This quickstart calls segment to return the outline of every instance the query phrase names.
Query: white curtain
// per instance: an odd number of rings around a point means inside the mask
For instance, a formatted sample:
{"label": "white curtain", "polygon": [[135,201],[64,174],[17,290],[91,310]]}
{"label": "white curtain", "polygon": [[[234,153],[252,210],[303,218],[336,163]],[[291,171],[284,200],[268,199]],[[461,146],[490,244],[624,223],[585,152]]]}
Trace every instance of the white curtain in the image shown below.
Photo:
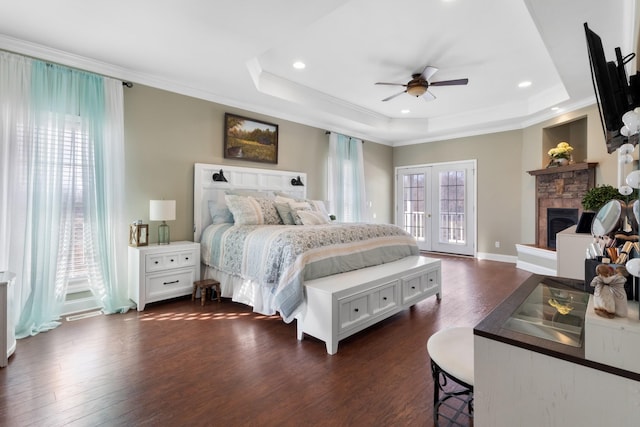
{"label": "white curtain", "polygon": [[366,208],[366,200],[362,140],[331,132],[329,140],[328,173],[328,197],[332,212],[338,221],[347,222],[365,222],[369,220]]}
{"label": "white curtain", "polygon": [[[25,190],[28,172],[26,168],[17,166],[22,164],[26,155],[25,148],[15,143],[25,130],[30,128],[29,105],[31,74],[31,60],[23,57],[4,52],[0,52],[0,188],[0,270],[7,270],[16,273],[14,292],[14,300],[21,308],[30,294],[22,274],[31,261],[29,253],[24,251],[29,239],[25,234],[27,230],[26,223],[27,195]],[[17,321],[21,310],[14,310],[14,325]],[[18,211],[21,215],[12,215]]]}
{"label": "white curtain", "polygon": [[15,272],[17,276],[15,301],[19,304],[16,337],[29,336],[58,326],[68,284],[72,280],[85,280],[107,313],[126,311],[130,305],[127,297],[125,264],[122,257],[126,254],[126,225],[123,219],[123,170],[124,160],[122,83],[104,77],[7,53],[0,53],[0,86],[2,93],[1,139],[2,171],[0,218],[0,268]]}

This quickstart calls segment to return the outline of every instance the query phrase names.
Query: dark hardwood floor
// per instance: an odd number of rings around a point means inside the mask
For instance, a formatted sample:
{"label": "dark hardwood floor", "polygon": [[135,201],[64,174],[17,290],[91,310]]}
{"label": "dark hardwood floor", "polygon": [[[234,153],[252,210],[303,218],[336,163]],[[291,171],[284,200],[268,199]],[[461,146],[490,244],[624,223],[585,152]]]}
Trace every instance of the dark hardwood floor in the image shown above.
{"label": "dark hardwood floor", "polygon": [[426,344],[428,337],[439,329],[452,326],[473,326],[530,275],[511,264],[457,257],[441,257],[443,261],[443,298],[440,304],[431,298],[341,342],[336,355],[328,356],[323,342],[308,337],[297,342],[295,323],[286,324],[278,317],[266,317],[252,313],[249,307],[224,300],[221,304],[211,300],[203,307],[187,298],[149,305],[145,312],[93,317],[64,323],[58,329],[18,341],[16,352],[5,369],[0,369],[0,425],[8,426],[289,426],[432,426],[432,383]]}

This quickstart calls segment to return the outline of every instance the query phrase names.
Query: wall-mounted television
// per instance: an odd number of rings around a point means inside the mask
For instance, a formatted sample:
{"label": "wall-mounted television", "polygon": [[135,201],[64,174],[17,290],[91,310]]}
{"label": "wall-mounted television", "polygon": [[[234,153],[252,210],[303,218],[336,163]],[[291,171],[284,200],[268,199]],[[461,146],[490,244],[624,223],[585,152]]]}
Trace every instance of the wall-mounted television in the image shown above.
{"label": "wall-mounted television", "polygon": [[608,152],[612,153],[620,146],[628,142],[628,138],[621,134],[620,130],[623,125],[622,118],[623,114],[640,105],[640,73],[635,73],[628,82],[625,66],[636,55],[632,53],[623,57],[620,48],[615,49],[616,61],[607,61],[604,51],[601,38],[584,23],[589,59],[591,67],[591,75]]}

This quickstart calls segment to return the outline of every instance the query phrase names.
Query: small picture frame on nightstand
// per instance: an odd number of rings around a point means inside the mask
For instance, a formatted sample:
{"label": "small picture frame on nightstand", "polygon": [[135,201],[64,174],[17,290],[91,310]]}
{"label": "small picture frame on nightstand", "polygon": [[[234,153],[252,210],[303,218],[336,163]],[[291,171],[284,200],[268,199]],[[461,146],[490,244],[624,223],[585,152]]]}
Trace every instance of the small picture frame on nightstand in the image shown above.
{"label": "small picture frame on nightstand", "polygon": [[135,247],[144,246],[148,246],[148,224],[135,223],[130,225],[129,241],[129,245]]}

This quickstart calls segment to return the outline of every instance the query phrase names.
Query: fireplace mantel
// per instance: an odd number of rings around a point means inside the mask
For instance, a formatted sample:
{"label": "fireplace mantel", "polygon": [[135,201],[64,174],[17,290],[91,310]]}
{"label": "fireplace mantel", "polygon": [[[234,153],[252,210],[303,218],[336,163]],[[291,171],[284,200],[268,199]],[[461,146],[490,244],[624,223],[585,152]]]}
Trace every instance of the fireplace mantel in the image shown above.
{"label": "fireplace mantel", "polygon": [[599,164],[597,163],[586,162],[577,163],[571,164],[565,166],[549,167],[544,169],[532,170],[526,172],[533,176],[549,174],[553,174],[580,170],[593,169]]}

